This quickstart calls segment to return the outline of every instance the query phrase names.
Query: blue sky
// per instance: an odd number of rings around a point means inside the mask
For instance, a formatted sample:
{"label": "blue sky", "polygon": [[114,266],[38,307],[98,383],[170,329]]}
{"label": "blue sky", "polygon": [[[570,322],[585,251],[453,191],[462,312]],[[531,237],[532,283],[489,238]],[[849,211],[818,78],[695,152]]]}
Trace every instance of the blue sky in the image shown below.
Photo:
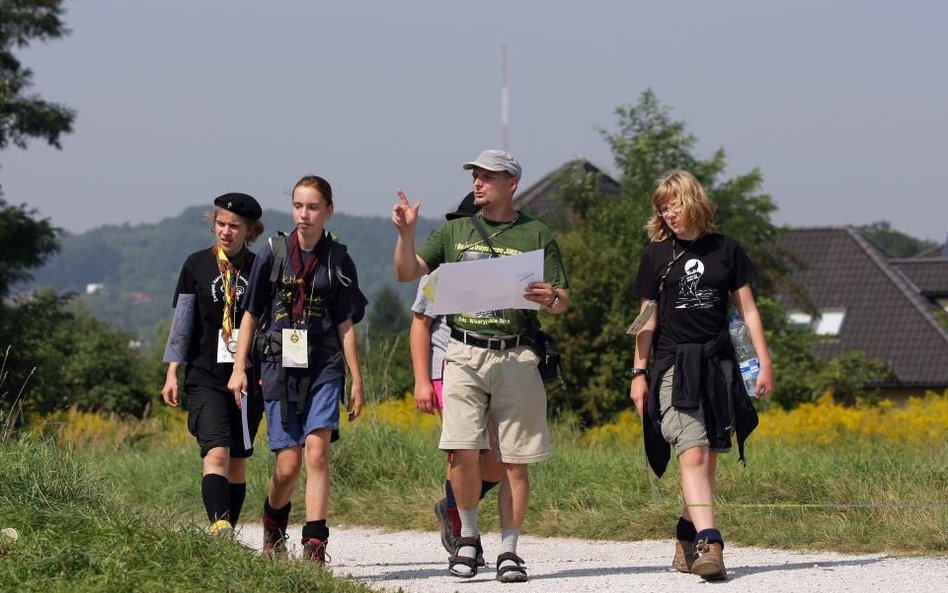
{"label": "blue sky", "polygon": [[705,157],[720,146],[727,151],[730,176],[758,167],[778,208],[774,222],[799,226],[861,224],[884,220],[910,235],[942,242],[948,230],[948,202],[942,176],[948,135],[948,42],[942,28],[948,20],[948,3],[823,1],[539,2],[337,2],[214,0],[67,1],[69,38],[25,49],[18,55],[35,73],[35,92],[79,111],[75,129],[58,152],[38,143],[0,153],[0,180],[7,202],[27,204],[65,229],[78,232],[103,224],[154,222],[230,190],[252,193],[267,208],[289,209],[286,191],[305,173],[323,174],[334,186],[337,212],[387,217],[399,186],[422,205],[422,216],[438,217],[468,192],[469,176],[459,164],[502,142],[500,119],[501,47],[507,45],[510,76],[510,149],[524,165],[523,188],[566,161],[580,155],[613,173],[613,160],[598,130],[615,128],[614,108],[635,103],[647,87],[699,138],[698,152]]}

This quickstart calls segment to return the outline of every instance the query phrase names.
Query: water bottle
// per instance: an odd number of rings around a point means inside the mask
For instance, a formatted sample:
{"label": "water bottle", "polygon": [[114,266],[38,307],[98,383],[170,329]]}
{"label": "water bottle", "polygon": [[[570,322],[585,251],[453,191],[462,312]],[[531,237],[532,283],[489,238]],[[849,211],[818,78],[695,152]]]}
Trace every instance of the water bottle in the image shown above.
{"label": "water bottle", "polygon": [[729,332],[745,390],[750,397],[756,397],[756,389],[757,379],[760,372],[760,366],[758,357],[751,340],[747,326],[735,312],[729,317]]}

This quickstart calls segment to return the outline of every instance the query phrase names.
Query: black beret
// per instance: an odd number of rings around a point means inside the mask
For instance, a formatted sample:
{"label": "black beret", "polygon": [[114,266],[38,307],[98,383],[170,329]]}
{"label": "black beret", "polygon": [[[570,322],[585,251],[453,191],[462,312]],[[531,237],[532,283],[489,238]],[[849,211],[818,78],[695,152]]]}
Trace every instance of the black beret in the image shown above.
{"label": "black beret", "polygon": [[232,192],[224,194],[215,198],[214,205],[223,208],[243,217],[250,220],[259,220],[262,215],[262,209],[257,200],[248,194]]}

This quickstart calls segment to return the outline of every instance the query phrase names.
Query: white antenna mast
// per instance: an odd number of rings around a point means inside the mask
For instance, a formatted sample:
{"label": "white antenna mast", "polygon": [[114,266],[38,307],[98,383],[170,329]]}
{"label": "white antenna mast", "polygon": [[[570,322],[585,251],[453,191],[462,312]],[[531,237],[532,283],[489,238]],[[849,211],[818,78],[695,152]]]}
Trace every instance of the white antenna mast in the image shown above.
{"label": "white antenna mast", "polygon": [[502,44],[502,76],[501,101],[502,146],[504,151],[509,151],[509,97],[508,74],[507,51],[507,46]]}

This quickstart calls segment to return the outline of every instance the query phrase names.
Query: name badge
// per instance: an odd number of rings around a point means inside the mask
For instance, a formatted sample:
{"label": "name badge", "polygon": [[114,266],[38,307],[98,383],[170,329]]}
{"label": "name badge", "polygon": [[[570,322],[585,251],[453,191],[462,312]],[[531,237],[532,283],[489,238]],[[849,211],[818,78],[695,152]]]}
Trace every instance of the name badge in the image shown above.
{"label": "name badge", "polygon": [[223,329],[220,329],[219,334],[217,353],[217,363],[234,363],[237,349],[237,342],[239,331],[239,329],[233,329],[231,332],[231,339],[225,341],[223,337]]}
{"label": "name badge", "polygon": [[307,330],[303,329],[287,328],[282,329],[282,366],[286,368],[308,368]]}

